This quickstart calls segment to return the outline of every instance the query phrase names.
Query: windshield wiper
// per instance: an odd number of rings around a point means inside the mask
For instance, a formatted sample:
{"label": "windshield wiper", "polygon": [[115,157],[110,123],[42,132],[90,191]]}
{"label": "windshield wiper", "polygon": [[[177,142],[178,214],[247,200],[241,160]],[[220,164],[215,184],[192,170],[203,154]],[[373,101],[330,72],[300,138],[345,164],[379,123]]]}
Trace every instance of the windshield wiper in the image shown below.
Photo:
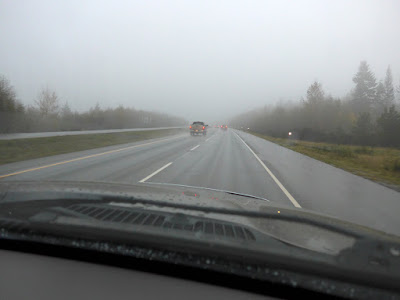
{"label": "windshield wiper", "polygon": [[225,190],[211,188],[194,186],[178,184],[168,183],[147,182],[146,182],[146,184],[162,185],[173,186],[183,187],[192,188],[201,189],[219,192],[223,192],[228,194],[241,196],[250,198],[262,200],[270,202],[270,200],[261,197],[248,194],[241,193]]}

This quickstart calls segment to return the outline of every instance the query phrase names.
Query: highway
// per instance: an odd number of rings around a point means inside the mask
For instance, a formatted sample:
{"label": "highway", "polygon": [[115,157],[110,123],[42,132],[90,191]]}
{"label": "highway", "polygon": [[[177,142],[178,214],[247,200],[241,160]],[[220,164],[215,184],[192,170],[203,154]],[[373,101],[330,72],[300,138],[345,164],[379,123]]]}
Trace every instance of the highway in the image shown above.
{"label": "highway", "polygon": [[57,136],[76,135],[95,134],[112,133],[121,132],[144,131],[157,130],[172,129],[183,128],[181,127],[157,127],[155,128],[142,128],[120,129],[96,130],[72,131],[68,131],[46,132],[20,133],[0,134],[0,140],[24,139],[30,138],[49,137]]}
{"label": "highway", "polygon": [[157,139],[66,154],[8,164],[0,166],[0,181],[34,180],[79,181],[96,181],[135,184],[152,183],[173,184],[211,188],[258,196],[269,200],[272,205],[276,203],[293,207],[312,210],[387,232],[400,235],[400,218],[396,215],[400,208],[400,193],[388,188],[287,149],[244,132],[232,129],[225,131],[211,128],[206,136],[191,136],[187,133]]}

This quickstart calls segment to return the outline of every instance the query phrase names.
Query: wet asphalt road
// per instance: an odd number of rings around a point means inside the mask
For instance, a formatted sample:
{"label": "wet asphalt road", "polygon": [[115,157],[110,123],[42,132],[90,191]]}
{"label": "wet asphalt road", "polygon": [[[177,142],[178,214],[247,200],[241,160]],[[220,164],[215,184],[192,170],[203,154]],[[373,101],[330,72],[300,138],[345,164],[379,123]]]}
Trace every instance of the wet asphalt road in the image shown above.
{"label": "wet asphalt road", "polygon": [[[4,165],[0,167],[0,181],[31,180],[82,181],[100,181],[124,183],[165,183],[213,188],[258,196],[283,205],[305,208],[388,232],[400,235],[400,219],[397,215],[400,210],[400,193],[289,150],[244,132],[229,129],[225,131],[211,128],[206,136],[190,136],[189,133],[164,138],[77,152]],[[18,174],[7,176],[16,172]]]}

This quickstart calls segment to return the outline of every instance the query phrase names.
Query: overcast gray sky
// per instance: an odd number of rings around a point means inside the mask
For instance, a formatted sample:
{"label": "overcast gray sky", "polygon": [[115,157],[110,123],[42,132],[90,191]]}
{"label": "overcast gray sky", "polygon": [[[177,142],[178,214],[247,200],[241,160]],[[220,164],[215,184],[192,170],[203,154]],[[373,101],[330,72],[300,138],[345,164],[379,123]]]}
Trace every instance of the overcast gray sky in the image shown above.
{"label": "overcast gray sky", "polygon": [[190,120],[204,120],[208,122],[224,119],[230,115],[283,99],[297,101],[304,95],[308,86],[315,80],[319,80],[327,92],[335,96],[344,96],[353,86],[352,79],[361,60],[367,60],[378,79],[383,79],[387,66],[391,64],[396,86],[400,77],[400,1],[257,1],[245,0],[129,1],[36,1],[0,0],[0,74],[9,79],[22,103],[32,104],[40,89],[46,86],[55,90],[63,101],[68,101],[73,110],[85,110],[99,102],[102,107],[122,105],[174,114]]}

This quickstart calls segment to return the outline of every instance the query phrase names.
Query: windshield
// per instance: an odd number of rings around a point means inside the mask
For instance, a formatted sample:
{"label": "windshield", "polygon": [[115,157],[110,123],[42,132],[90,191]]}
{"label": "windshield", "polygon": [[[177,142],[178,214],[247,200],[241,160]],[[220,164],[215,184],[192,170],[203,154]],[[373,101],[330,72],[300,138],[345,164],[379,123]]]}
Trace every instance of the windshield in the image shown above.
{"label": "windshield", "polygon": [[[86,189],[103,195],[140,193],[141,199],[181,204],[230,210],[229,220],[234,222],[234,212],[259,213],[266,207],[287,209],[304,220],[313,215],[332,218],[400,237],[400,40],[400,1],[166,1],[35,1],[30,2],[0,1],[1,46],[0,51],[0,185],[3,192],[12,187],[5,184],[30,182],[23,191],[37,190],[48,200],[56,189],[76,193]],[[271,235],[279,236],[286,242],[294,242],[305,233],[299,230],[297,237],[287,234],[287,225],[282,221],[267,226]],[[325,230],[313,230],[319,238],[335,235]],[[241,215],[235,221],[243,225],[245,216]],[[319,227],[314,218],[307,226]],[[220,212],[210,215],[217,219],[222,218]]]}

